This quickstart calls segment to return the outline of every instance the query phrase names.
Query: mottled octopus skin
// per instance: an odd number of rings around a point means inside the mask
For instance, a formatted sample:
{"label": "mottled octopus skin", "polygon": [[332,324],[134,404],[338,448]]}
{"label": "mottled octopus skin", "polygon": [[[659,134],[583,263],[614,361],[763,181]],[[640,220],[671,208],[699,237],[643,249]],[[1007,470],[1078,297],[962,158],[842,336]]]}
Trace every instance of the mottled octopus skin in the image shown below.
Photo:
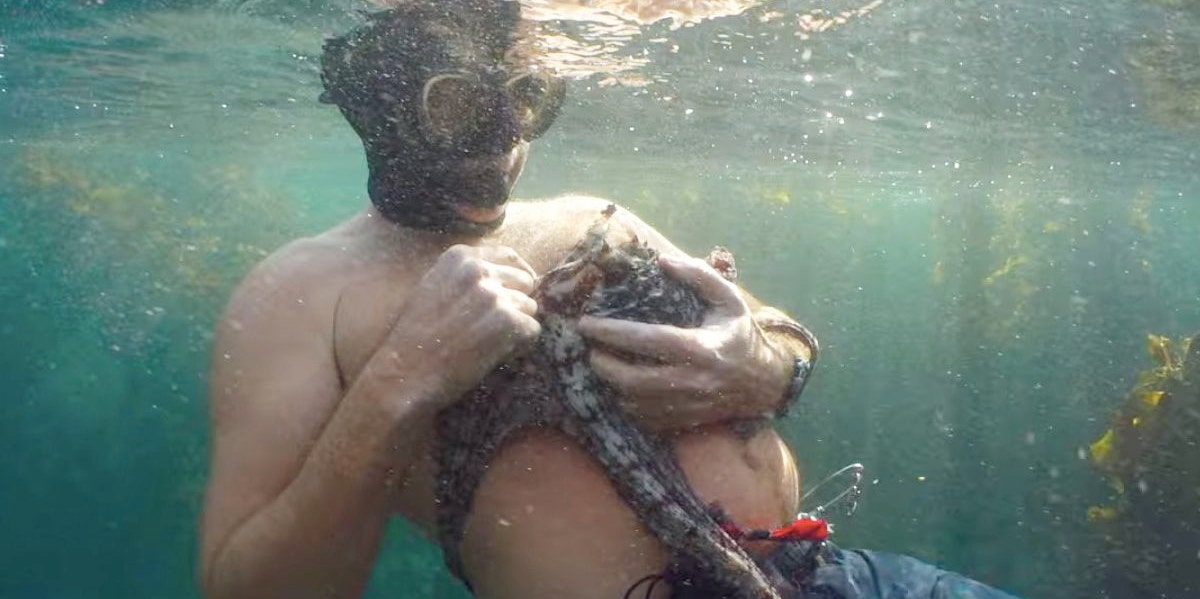
{"label": "mottled octopus skin", "polygon": [[596,375],[588,363],[587,346],[575,327],[579,316],[587,314],[686,327],[700,326],[706,307],[689,287],[664,275],[653,250],[636,240],[614,249],[604,240],[611,208],[563,262],[542,278],[535,293],[543,329],[535,349],[521,359],[490,374],[468,397],[443,411],[438,418],[438,536],[449,568],[460,578],[464,576],[460,545],[475,493],[492,457],[512,432],[532,427],[546,427],[564,432],[589,452],[602,466],[615,489],[643,523],[671,552],[671,572],[687,572],[692,588],[710,589],[712,598],[751,599],[779,598],[762,572],[740,546],[719,528],[712,510],[695,495],[675,461],[671,448],[656,436],[640,429],[619,406],[619,394]]}

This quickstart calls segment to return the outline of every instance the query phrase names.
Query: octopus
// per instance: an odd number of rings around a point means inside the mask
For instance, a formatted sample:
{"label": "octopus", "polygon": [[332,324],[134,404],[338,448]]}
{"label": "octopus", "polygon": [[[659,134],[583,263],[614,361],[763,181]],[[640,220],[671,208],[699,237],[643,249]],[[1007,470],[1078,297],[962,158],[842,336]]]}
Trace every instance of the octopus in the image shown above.
{"label": "octopus", "polygon": [[[750,556],[721,527],[719,509],[705,504],[690,488],[667,442],[642,429],[621,409],[619,392],[601,380],[588,363],[587,345],[575,326],[583,314],[686,327],[700,326],[707,307],[689,286],[666,276],[657,262],[657,253],[638,239],[614,247],[605,240],[609,219],[617,208],[611,205],[562,263],[542,276],[534,293],[543,330],[532,352],[488,375],[476,389],[438,415],[437,532],[449,569],[464,579],[460,546],[474,497],[490,460],[510,435],[527,427],[551,427],[562,431],[597,459],[621,498],[671,554],[669,572],[686,573],[691,593],[703,588],[703,597],[744,599],[775,599],[780,596]],[[732,256],[718,247],[708,261],[728,278],[734,276]]]}

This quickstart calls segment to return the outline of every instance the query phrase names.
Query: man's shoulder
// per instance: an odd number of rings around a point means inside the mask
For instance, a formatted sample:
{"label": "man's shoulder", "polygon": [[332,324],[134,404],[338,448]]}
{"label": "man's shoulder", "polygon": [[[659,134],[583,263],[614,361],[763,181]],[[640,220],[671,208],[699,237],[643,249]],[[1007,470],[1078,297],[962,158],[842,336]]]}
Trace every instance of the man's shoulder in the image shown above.
{"label": "man's shoulder", "polygon": [[572,238],[581,235],[604,215],[611,213],[611,223],[617,226],[610,228],[611,241],[629,238],[644,238],[648,236],[658,236],[657,232],[628,208],[611,199],[583,194],[567,194],[546,199],[523,201],[513,204],[521,206],[517,220],[526,228],[561,230],[569,230]]}
{"label": "man's shoulder", "polygon": [[568,194],[545,199],[514,202],[513,206],[520,207],[514,214],[516,223],[524,228],[553,229],[576,228],[581,233],[611,211],[613,221],[624,227],[640,228],[646,226],[644,222],[625,207],[611,199],[582,194]]}
{"label": "man's shoulder", "polygon": [[514,201],[509,207],[509,215],[497,239],[500,243],[516,248],[538,271],[549,269],[566,257],[567,253],[584,238],[589,228],[603,216],[605,209],[614,204],[609,200],[587,195],[564,195],[546,199]]}
{"label": "man's shoulder", "polygon": [[253,268],[245,278],[244,283],[260,281],[282,286],[301,286],[310,285],[320,281],[320,276],[335,273],[350,259],[346,247],[341,241],[327,232],[317,235],[295,239],[274,251]]}
{"label": "man's shoulder", "polygon": [[277,249],[251,269],[236,288],[226,311],[239,311],[265,304],[279,307],[290,304],[298,307],[320,310],[329,298],[331,290],[336,296],[336,289],[340,289],[338,282],[346,273],[354,255],[353,240],[344,233],[342,225],[319,234],[296,239]]}
{"label": "man's shoulder", "polygon": [[517,216],[516,220],[522,223],[540,223],[548,221],[560,222],[565,218],[578,217],[594,214],[598,217],[605,208],[614,203],[610,200],[594,196],[575,194],[569,194],[539,199],[514,201],[509,208],[512,216]]}

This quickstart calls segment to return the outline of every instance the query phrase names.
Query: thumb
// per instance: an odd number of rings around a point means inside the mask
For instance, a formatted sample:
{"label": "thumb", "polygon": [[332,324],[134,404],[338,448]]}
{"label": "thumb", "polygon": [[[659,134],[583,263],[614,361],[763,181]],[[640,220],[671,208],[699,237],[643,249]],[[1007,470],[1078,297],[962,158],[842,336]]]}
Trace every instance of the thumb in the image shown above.
{"label": "thumb", "polygon": [[703,260],[685,256],[671,256],[663,254],[659,256],[659,264],[667,275],[693,287],[701,299],[717,310],[725,312],[736,312],[743,308],[743,302],[736,284],[729,282]]}

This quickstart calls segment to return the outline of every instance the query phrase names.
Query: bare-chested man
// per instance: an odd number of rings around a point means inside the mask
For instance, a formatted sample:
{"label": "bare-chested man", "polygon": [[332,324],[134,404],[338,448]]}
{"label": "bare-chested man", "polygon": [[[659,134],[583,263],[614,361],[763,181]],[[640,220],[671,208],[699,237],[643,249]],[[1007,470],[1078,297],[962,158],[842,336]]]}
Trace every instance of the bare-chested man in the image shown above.
{"label": "bare-chested man", "polygon": [[[496,366],[529,346],[540,332],[532,292],[538,274],[559,263],[608,203],[583,196],[508,205],[509,193],[524,164],[529,142],[547,129],[561,101],[561,85],[513,49],[519,14],[514,3],[486,0],[405,3],[327,45],[323,60],[324,100],[337,105],[364,141],[368,161],[371,207],[327,232],[286,245],[253,270],[239,286],[217,328],[210,384],[213,427],[212,467],[202,527],[202,584],[209,599],[358,597],[368,579],[387,520],[398,513],[428,530],[435,523],[432,421],[438,410],[458,400]],[[798,474],[789,451],[769,427],[744,439],[722,422],[771,413],[796,391],[796,360],[810,358],[808,345],[778,328],[783,314],[756,304],[701,261],[687,257],[654,230],[624,210],[618,212],[610,234],[617,243],[635,236],[662,251],[665,270],[693,284],[712,307],[703,326],[693,330],[585,317],[580,326],[585,335],[612,351],[593,350],[592,367],[627,395],[627,407],[643,425],[668,435],[689,482],[704,501],[719,503],[737,523],[765,529],[790,520],[798,505]],[[619,599],[639,577],[663,570],[668,556],[616,494],[595,460],[562,434],[536,429],[501,448],[478,491],[462,545],[466,576],[478,596],[490,599]],[[653,365],[626,360],[629,355],[654,357]]]}

